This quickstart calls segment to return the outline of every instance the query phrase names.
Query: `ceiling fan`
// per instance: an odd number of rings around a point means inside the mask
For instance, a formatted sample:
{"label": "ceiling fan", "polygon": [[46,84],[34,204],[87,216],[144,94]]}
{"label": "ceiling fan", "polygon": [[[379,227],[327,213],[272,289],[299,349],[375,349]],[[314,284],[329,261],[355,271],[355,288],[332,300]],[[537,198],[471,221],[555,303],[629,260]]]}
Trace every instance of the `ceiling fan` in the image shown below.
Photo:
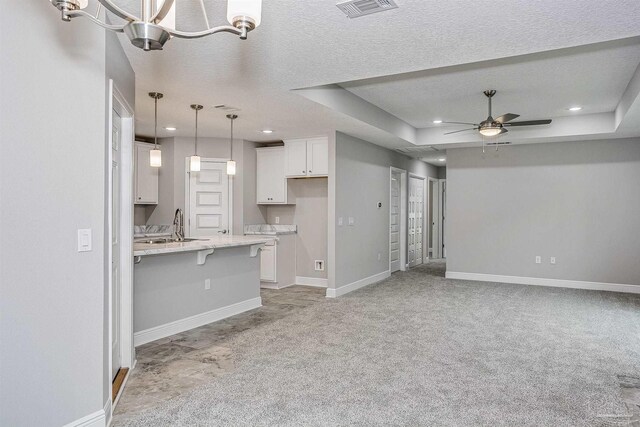
{"label": "ceiling fan", "polygon": [[488,99],[488,118],[480,123],[452,122],[443,121],[442,124],[462,124],[474,126],[472,128],[445,133],[445,135],[473,130],[478,130],[481,135],[488,137],[498,136],[508,132],[508,130],[504,127],[519,126],[546,125],[551,123],[552,119],[511,122],[520,116],[518,114],[508,113],[500,116],[494,119],[492,116],[492,97],[496,94],[496,90],[487,90],[483,93]]}

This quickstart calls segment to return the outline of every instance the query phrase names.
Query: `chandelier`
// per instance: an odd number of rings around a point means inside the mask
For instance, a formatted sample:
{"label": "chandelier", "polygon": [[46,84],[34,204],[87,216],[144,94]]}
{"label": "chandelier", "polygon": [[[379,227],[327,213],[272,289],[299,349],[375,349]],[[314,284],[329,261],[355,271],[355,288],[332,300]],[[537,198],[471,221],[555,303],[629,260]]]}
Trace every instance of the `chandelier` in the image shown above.
{"label": "chandelier", "polygon": [[[53,5],[60,10],[62,21],[69,22],[72,18],[85,17],[102,27],[112,31],[125,33],[133,45],[146,51],[155,50],[161,50],[166,42],[173,37],[190,39],[203,37],[221,32],[228,32],[239,36],[242,40],[246,40],[248,32],[260,25],[261,19],[262,0],[227,0],[227,20],[231,25],[210,27],[203,0],[199,0],[204,15],[207,28],[201,31],[182,31],[175,29],[176,0],[141,0],[141,19],[114,4],[112,0],[98,0],[98,5],[95,15],[87,12],[88,0],[50,0]],[[113,25],[100,18],[102,7],[125,21],[123,25]]]}

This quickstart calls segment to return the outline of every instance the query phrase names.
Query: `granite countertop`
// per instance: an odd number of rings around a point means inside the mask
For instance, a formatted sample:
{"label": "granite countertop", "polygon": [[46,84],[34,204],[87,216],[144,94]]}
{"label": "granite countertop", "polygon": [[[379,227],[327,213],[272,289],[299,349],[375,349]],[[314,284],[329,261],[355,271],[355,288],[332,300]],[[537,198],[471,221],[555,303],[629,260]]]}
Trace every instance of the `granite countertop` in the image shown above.
{"label": "granite countertop", "polygon": [[244,228],[244,235],[278,235],[297,234],[297,225],[283,225],[279,224],[275,225],[267,224],[258,224],[254,225],[246,225]]}
{"label": "granite countertop", "polygon": [[232,235],[223,235],[221,236],[202,238],[188,242],[180,242],[158,243],[152,244],[146,243],[134,242],[134,256],[139,256],[165,254],[213,249],[239,247],[267,243],[275,240],[275,238]]}

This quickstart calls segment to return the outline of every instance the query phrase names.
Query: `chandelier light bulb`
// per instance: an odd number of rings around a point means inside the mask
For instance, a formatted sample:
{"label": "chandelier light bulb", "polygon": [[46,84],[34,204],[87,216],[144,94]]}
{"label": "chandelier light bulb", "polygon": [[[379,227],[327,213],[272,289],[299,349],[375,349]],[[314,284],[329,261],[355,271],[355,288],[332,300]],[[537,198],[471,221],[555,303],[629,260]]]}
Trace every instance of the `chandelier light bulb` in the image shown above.
{"label": "chandelier light bulb", "polygon": [[262,0],[228,0],[227,7],[227,19],[230,24],[237,27],[239,22],[247,19],[251,20],[254,26],[257,27],[261,24],[261,20]]}

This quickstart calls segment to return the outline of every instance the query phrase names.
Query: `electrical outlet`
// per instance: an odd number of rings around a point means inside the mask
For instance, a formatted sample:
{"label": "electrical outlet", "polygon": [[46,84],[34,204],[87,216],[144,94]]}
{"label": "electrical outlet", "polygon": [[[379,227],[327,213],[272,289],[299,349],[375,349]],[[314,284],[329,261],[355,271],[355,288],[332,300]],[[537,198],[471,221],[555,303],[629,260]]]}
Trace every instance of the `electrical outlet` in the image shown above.
{"label": "electrical outlet", "polygon": [[325,263],[324,260],[315,260],[315,271],[324,271],[324,267]]}
{"label": "electrical outlet", "polygon": [[275,224],[279,224],[280,223],[280,219],[277,215],[275,218]]}
{"label": "electrical outlet", "polygon": [[339,217],[338,220],[338,226],[343,226],[343,217]]}
{"label": "electrical outlet", "polygon": [[206,279],[205,282],[205,290],[210,290],[211,288],[211,279]]}
{"label": "electrical outlet", "polygon": [[556,257],[550,257],[550,264],[551,264],[555,265],[556,263]]}
{"label": "electrical outlet", "polygon": [[536,256],[535,259],[535,263],[537,264],[541,264],[541,256]]}

